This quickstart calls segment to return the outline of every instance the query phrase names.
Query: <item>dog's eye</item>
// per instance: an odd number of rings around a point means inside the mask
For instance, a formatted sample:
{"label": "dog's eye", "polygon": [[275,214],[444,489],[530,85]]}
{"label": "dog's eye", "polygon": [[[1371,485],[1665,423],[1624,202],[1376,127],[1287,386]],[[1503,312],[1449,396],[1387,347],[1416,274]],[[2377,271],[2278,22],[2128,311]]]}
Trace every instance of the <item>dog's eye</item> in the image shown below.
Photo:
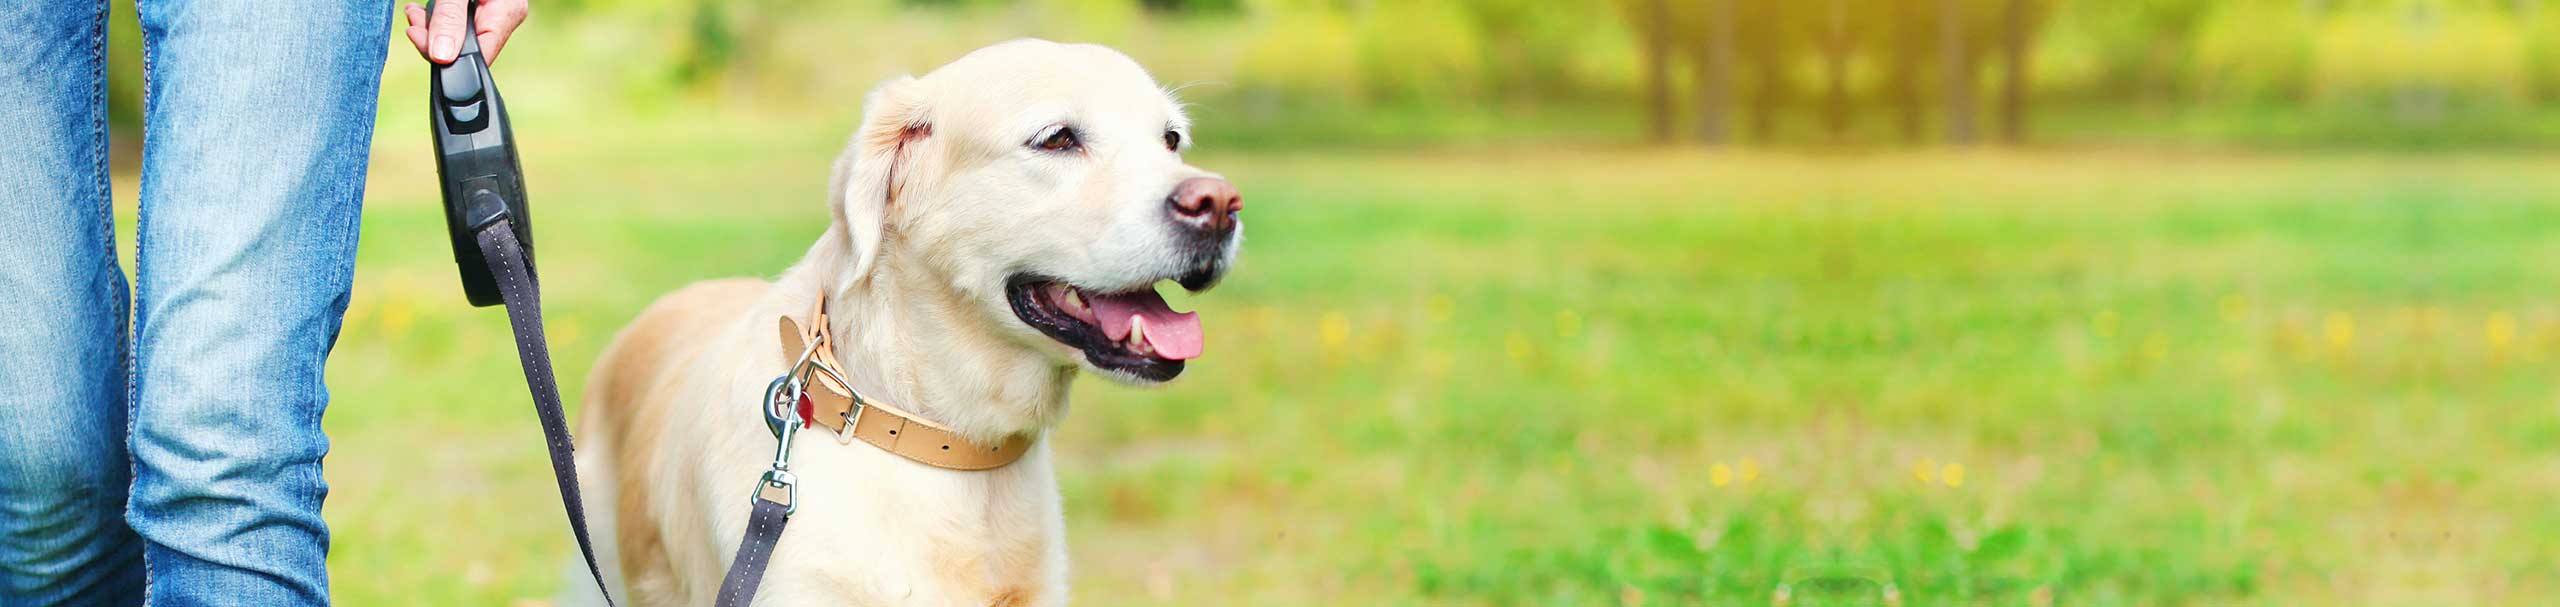
{"label": "dog's eye", "polygon": [[1073,128],[1061,126],[1053,129],[1036,141],[1033,146],[1044,151],[1058,152],[1071,151],[1080,147],[1080,141]]}
{"label": "dog's eye", "polygon": [[1169,151],[1179,151],[1180,145],[1182,140],[1182,136],[1179,132],[1169,130],[1164,133],[1163,137],[1165,145]]}

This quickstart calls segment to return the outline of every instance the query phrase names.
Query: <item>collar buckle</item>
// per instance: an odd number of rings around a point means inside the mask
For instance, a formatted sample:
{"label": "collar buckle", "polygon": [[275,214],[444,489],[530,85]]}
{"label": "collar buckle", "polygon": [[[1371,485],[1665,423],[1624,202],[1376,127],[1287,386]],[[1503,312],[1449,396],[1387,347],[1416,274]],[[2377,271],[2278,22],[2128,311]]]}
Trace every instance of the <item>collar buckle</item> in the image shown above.
{"label": "collar buckle", "polygon": [[854,396],[849,399],[852,405],[844,414],[844,423],[833,432],[837,441],[840,445],[847,445],[854,441],[855,434],[863,414],[870,407],[858,396]]}

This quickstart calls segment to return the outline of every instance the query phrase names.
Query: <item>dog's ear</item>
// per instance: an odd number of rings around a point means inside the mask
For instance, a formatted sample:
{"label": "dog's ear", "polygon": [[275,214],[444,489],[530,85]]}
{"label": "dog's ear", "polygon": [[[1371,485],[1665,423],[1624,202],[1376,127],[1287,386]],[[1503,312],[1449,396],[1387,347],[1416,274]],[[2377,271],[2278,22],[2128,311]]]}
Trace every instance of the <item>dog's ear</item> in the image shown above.
{"label": "dog's ear", "polygon": [[867,280],[880,250],[882,234],[918,153],[917,149],[929,139],[933,129],[929,113],[918,92],[916,79],[901,76],[880,86],[869,95],[863,120],[834,166],[831,188],[836,222],[844,227],[853,262],[842,278],[848,286]]}

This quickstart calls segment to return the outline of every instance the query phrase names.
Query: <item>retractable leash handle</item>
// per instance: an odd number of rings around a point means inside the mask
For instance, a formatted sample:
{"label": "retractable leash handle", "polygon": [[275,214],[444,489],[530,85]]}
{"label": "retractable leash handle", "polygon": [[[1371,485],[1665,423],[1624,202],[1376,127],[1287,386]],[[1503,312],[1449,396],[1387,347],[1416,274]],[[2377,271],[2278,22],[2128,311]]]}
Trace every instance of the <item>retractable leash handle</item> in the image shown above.
{"label": "retractable leash handle", "polygon": [[521,169],[505,110],[468,20],[460,52],[450,65],[431,65],[429,110],[450,237],[468,301],[475,306],[505,305],[516,342],[519,358],[543,433],[567,518],[587,566],[608,606],[614,604],[601,572],[586,523],[570,437],[543,330],[538,282],[534,269],[530,223]]}
{"label": "retractable leash handle", "polygon": [[[524,253],[526,268],[533,267],[533,244],[528,202],[508,117],[475,36],[466,28],[460,52],[450,65],[432,65],[430,80],[430,121],[433,132],[451,242],[469,303],[482,307],[503,304],[496,279],[478,245],[476,234],[500,221],[508,223]],[[477,16],[474,3],[468,14]]]}

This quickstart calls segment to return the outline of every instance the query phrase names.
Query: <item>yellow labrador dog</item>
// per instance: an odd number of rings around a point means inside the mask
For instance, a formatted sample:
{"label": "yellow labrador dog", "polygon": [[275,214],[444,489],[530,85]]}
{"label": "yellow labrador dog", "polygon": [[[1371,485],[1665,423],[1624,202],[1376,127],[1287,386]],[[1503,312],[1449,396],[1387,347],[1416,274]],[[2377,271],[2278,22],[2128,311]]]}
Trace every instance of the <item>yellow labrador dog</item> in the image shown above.
{"label": "yellow labrador dog", "polygon": [[649,306],[603,353],[586,392],[578,455],[610,584],[626,606],[709,605],[744,534],[759,474],[767,469],[777,441],[759,413],[759,398],[800,352],[800,337],[827,339],[815,357],[832,361],[867,408],[819,407],[812,416],[832,423],[799,431],[791,467],[799,476],[796,511],[774,552],[755,605],[1055,606],[1066,600],[1061,505],[1044,434],[1064,417],[1069,383],[1080,368],[1131,385],[1171,381],[1203,350],[1198,317],[1170,309],[1154,288],[1166,280],[1196,292],[1215,285],[1231,267],[1240,245],[1239,194],[1225,179],[1184,162],[1190,130],[1181,106],[1134,60],[1106,47],[1020,39],[975,51],[922,77],[894,79],[871,93],[861,125],[834,167],[832,221],[803,259],[773,280],[731,279],[691,285]]}

